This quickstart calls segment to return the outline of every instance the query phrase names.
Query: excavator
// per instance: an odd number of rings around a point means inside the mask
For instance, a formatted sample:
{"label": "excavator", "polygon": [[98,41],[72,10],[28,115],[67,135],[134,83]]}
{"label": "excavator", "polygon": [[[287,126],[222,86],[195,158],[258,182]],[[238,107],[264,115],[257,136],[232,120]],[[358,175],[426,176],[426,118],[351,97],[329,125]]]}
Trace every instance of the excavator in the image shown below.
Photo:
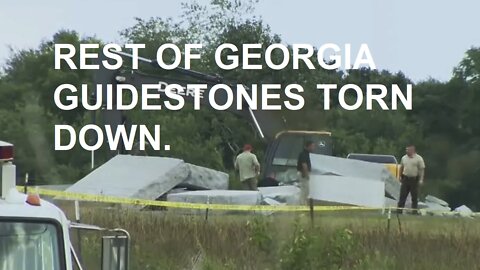
{"label": "excavator", "polygon": [[[296,181],[296,170],[297,158],[306,141],[313,141],[317,146],[313,152],[317,154],[332,155],[333,147],[331,132],[323,131],[289,130],[286,126],[285,119],[270,111],[258,109],[254,110],[245,101],[240,111],[238,108],[226,109],[232,113],[247,120],[252,124],[258,135],[266,145],[260,177],[275,175],[277,182],[290,183]],[[124,66],[117,70],[109,70],[101,65],[94,75],[94,82],[97,86],[102,85],[103,97],[107,97],[106,86],[110,84],[115,89],[118,84],[128,84],[133,86],[137,89],[141,89],[143,84],[157,84],[164,90],[166,85],[174,84],[181,85],[188,92],[188,84],[206,84],[207,88],[203,91],[203,96],[207,96],[213,85],[220,84],[229,85],[234,92],[237,88],[235,84],[227,81],[219,75],[212,75],[178,67],[169,71],[161,69],[156,60],[138,57],[140,65],[138,69],[134,69]],[[128,126],[128,116],[126,111],[121,111],[116,109],[106,110],[105,103],[101,110],[102,125],[110,125],[113,130],[120,125]],[[215,91],[215,99],[218,104],[224,104],[228,97],[221,91]],[[202,98],[200,101],[202,108],[212,108],[208,98]],[[127,59],[133,59],[132,55],[125,52],[113,52]],[[184,95],[185,102],[194,102],[194,95]],[[103,53],[100,53],[97,62],[108,60]],[[238,151],[238,147],[233,147],[234,144],[227,143],[234,153]],[[127,154],[124,148],[111,154]],[[112,91],[112,101],[116,101],[116,91]],[[162,98],[168,99],[165,92],[159,91]],[[90,98],[95,101],[95,91],[93,91]],[[237,104],[236,95],[232,104]],[[92,121],[96,121],[95,112]]]}

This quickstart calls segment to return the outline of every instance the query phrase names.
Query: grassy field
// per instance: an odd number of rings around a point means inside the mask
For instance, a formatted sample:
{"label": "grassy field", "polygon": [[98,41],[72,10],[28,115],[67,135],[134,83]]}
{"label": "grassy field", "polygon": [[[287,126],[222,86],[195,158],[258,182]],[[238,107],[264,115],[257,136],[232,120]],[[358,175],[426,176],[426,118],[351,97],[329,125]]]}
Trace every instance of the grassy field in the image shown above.
{"label": "grassy field", "polygon": [[[328,212],[316,213],[312,224],[308,213],[286,213],[270,215],[220,214],[212,213],[206,221],[205,215],[183,215],[170,211],[137,211],[114,208],[84,207],[82,211],[82,222],[110,227],[121,227],[126,229],[132,234],[131,270],[165,269],[363,269],[480,269],[480,259],[478,255],[480,248],[480,219],[475,219],[410,216],[401,216],[399,224],[396,218],[392,218],[389,229],[386,217],[378,213]],[[88,269],[99,269],[100,253],[100,243],[98,235],[91,233],[82,233],[82,259]]]}

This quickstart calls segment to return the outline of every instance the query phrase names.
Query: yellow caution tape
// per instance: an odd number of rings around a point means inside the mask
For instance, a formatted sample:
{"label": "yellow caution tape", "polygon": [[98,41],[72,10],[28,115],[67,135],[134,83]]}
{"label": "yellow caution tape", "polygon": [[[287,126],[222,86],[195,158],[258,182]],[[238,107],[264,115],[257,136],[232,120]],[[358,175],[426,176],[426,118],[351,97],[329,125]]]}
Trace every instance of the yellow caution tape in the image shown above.
{"label": "yellow caution tape", "polygon": [[[176,202],[129,198],[125,198],[113,196],[99,195],[80,193],[67,192],[63,191],[43,189],[39,188],[30,188],[30,190],[34,189],[37,194],[52,197],[57,197],[54,199],[62,199],[104,203],[123,204],[141,206],[150,206],[174,208],[189,209],[197,209],[204,210],[208,209],[215,210],[244,211],[280,211],[287,212],[324,211],[357,210],[395,210],[399,209],[394,207],[386,208],[380,208],[356,206],[328,206],[314,205],[312,210],[308,205],[239,205],[221,204],[199,203]],[[451,213],[441,210],[428,210],[428,212]],[[25,187],[18,186],[18,191],[23,191]],[[413,209],[403,208],[402,210],[415,210]],[[473,214],[477,215],[480,213],[475,213]]]}
{"label": "yellow caution tape", "polygon": [[[134,205],[141,206],[151,206],[175,208],[194,209],[201,209],[241,211],[285,211],[289,212],[300,211],[310,211],[310,206],[278,205],[236,205],[201,203],[194,203],[150,200],[130,198],[125,198],[113,196],[87,194],[83,193],[77,193],[37,188],[30,188],[40,195],[52,197],[56,197],[56,199],[66,199],[93,202]],[[374,208],[354,206],[321,206],[315,205],[313,210],[318,211],[356,210],[381,210],[381,208]],[[19,186],[17,190],[23,191],[24,187]]]}

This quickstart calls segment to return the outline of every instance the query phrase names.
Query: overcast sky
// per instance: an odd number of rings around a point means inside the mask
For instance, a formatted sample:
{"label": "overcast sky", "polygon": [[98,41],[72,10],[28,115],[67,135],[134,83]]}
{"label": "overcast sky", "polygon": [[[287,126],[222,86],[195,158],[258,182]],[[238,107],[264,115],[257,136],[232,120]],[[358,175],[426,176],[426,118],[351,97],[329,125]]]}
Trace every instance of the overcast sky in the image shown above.
{"label": "overcast sky", "polygon": [[[394,1],[372,0],[328,1],[306,0],[285,1],[277,0],[261,0],[256,11],[286,43],[309,43],[318,47],[322,44],[332,42],[341,45],[349,43],[358,48],[361,43],[368,43],[377,68],[393,71],[402,71],[409,77],[416,81],[432,78],[444,81],[449,79],[453,68],[462,58],[466,50],[473,46],[480,47],[480,21],[479,17],[480,1],[476,0],[463,1],[413,0]],[[175,17],[181,13],[180,1],[143,0],[136,4],[127,0],[98,0],[69,1],[61,0],[39,1],[16,0],[14,1],[0,0],[0,66],[9,55],[9,45],[15,49],[35,48],[43,40],[51,38],[54,33],[61,29],[72,29],[84,35],[95,35],[105,41],[114,42],[119,40],[119,31],[134,24],[134,17],[146,18],[153,17]]]}

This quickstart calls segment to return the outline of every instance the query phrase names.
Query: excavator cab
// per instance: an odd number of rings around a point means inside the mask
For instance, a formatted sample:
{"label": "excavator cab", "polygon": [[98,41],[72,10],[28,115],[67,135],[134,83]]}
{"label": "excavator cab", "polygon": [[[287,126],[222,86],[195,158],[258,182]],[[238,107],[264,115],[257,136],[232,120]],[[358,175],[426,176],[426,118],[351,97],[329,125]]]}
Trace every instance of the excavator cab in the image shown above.
{"label": "excavator cab", "polygon": [[282,183],[288,184],[296,181],[297,177],[297,168],[296,170],[298,156],[303,149],[306,142],[309,141],[313,141],[316,147],[313,152],[314,154],[333,155],[333,145],[331,132],[325,131],[311,131],[287,130],[278,133],[268,147],[265,156],[265,164],[263,172],[263,175],[275,175],[276,180]]}

